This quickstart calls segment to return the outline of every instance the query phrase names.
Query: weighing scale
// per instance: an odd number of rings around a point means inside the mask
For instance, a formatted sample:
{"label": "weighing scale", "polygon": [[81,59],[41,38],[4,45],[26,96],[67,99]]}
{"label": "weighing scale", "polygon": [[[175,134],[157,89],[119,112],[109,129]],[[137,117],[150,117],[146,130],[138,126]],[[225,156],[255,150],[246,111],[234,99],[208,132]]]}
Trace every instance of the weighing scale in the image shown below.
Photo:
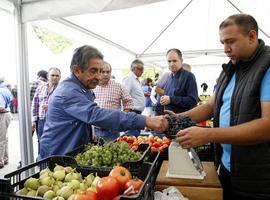
{"label": "weighing scale", "polygon": [[199,158],[197,154],[193,148],[185,149],[182,148],[178,142],[172,141],[169,147],[168,153],[169,159],[169,165],[168,170],[166,175],[167,177],[176,178],[197,179],[201,179],[202,181],[206,175],[206,174],[203,169],[203,167]]}

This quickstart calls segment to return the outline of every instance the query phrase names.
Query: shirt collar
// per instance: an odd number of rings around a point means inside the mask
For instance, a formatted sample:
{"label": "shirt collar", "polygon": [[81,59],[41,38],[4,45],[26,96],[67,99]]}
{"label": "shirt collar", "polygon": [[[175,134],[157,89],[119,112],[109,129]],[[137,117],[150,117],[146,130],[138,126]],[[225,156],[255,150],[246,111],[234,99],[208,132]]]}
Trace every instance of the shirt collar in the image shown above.
{"label": "shirt collar", "polygon": [[130,77],[131,75],[134,79],[139,80],[137,76],[136,76],[134,72],[130,71],[129,75],[130,73]]}
{"label": "shirt collar", "polygon": [[74,82],[80,86],[83,92],[85,92],[89,90],[89,89],[86,88],[79,80],[73,73],[70,75],[70,77]]}

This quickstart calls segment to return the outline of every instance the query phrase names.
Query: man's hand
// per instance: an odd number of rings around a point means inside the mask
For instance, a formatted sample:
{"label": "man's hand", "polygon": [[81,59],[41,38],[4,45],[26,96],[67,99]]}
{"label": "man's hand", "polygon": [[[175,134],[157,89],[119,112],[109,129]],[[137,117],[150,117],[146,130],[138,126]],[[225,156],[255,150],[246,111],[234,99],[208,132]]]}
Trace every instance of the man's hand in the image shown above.
{"label": "man's hand", "polygon": [[157,93],[161,96],[164,95],[165,92],[166,91],[161,88],[157,86],[156,85],[155,92]]}
{"label": "man's hand", "polygon": [[156,117],[146,117],[146,126],[151,129],[157,132],[157,133],[161,133],[168,129],[168,123],[165,117],[163,116],[158,116]]}
{"label": "man's hand", "polygon": [[177,115],[175,112],[168,110],[164,110],[164,113],[167,115],[175,117],[178,117],[178,113]]}
{"label": "man's hand", "polygon": [[165,95],[161,97],[160,102],[162,105],[166,105],[170,104],[170,97],[166,95]]}
{"label": "man's hand", "polygon": [[36,126],[36,122],[32,122],[32,137],[34,133],[35,132],[37,127]]}
{"label": "man's hand", "polygon": [[178,141],[180,145],[184,148],[191,148],[200,146],[209,142],[211,142],[207,139],[209,138],[208,135],[209,128],[191,127],[189,128],[187,128],[178,132],[176,136],[176,141]]}

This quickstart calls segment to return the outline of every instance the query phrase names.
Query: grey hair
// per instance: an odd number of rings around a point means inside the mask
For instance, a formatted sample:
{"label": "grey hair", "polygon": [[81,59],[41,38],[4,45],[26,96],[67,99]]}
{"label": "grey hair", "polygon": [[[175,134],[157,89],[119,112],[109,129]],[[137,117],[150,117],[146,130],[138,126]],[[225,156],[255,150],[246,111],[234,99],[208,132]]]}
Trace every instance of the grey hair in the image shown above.
{"label": "grey hair", "polygon": [[87,65],[90,59],[97,58],[104,60],[103,59],[103,54],[97,49],[96,48],[89,45],[84,45],[74,50],[74,51],[70,67],[71,71],[72,70],[74,65],[80,66],[79,67],[82,72],[83,72],[87,69]]}
{"label": "grey hair", "polygon": [[59,68],[55,67],[50,67],[52,68],[49,68],[48,72],[50,72],[52,70],[57,70],[61,75],[61,72]]}
{"label": "grey hair", "polygon": [[134,70],[136,66],[137,67],[139,64],[144,65],[144,64],[141,60],[137,59],[135,60],[131,63],[131,70]]}

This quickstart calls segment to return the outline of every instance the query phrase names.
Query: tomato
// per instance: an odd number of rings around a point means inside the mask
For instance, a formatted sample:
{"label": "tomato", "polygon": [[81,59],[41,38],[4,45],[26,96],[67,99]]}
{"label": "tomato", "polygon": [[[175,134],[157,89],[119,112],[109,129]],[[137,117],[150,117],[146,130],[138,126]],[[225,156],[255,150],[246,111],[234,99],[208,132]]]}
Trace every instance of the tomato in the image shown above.
{"label": "tomato", "polygon": [[161,146],[163,144],[159,142],[154,142],[152,145],[152,146],[157,148]]}
{"label": "tomato", "polygon": [[171,141],[171,140],[166,137],[162,137],[164,138],[161,140],[163,140],[163,144],[165,144],[170,145]]}
{"label": "tomato", "polygon": [[84,192],[86,191],[79,191],[73,198],[73,200],[97,200],[97,194],[94,192],[90,191]]}
{"label": "tomato", "polygon": [[116,178],[111,176],[105,176],[107,177],[102,177],[102,178],[98,180],[96,188],[97,192],[98,199],[101,200],[110,200],[117,196],[119,193],[119,184]]}
{"label": "tomato", "polygon": [[123,140],[123,138],[121,137],[119,137],[115,140],[118,142],[124,141]]}
{"label": "tomato", "polygon": [[135,191],[139,191],[143,183],[143,181],[139,179],[132,179],[128,181],[127,181],[125,185],[125,190],[129,188],[131,186],[133,186]]}
{"label": "tomato", "polygon": [[136,141],[136,137],[134,136],[129,136],[127,139],[128,144],[129,143],[132,143]]}
{"label": "tomato", "polygon": [[122,195],[119,195],[114,198],[112,199],[115,200],[120,200],[121,196]]}
{"label": "tomato", "polygon": [[159,151],[158,148],[157,148],[153,146],[151,148],[151,152],[158,152]]}
{"label": "tomato", "polygon": [[109,176],[112,176],[116,178],[119,184],[120,190],[123,190],[125,185],[128,180],[132,179],[132,176],[129,170],[122,166],[117,166],[113,168],[110,173]]}
{"label": "tomato", "polygon": [[136,150],[138,149],[138,145],[134,144],[132,144],[130,148],[135,151]]}
{"label": "tomato", "polygon": [[127,141],[128,136],[124,136],[122,137],[124,141]]}
{"label": "tomato", "polygon": [[155,142],[154,135],[149,135],[148,137],[148,141],[151,143]]}

